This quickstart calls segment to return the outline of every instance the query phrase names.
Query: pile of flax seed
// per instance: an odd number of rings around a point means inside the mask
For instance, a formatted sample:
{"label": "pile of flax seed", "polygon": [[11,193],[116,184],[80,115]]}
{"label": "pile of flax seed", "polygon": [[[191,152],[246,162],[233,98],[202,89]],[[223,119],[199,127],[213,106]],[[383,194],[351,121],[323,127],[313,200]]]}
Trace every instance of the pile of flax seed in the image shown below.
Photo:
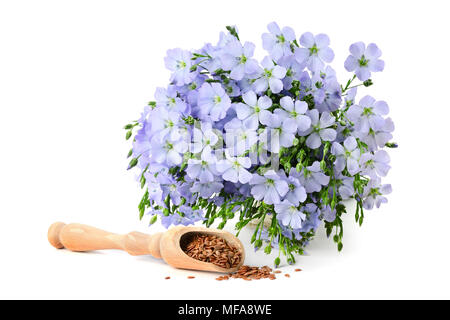
{"label": "pile of flax seed", "polygon": [[235,267],[240,263],[242,257],[240,251],[226,242],[223,238],[214,235],[200,234],[196,234],[183,250],[188,256],[201,261],[211,263],[220,267],[228,269]]}

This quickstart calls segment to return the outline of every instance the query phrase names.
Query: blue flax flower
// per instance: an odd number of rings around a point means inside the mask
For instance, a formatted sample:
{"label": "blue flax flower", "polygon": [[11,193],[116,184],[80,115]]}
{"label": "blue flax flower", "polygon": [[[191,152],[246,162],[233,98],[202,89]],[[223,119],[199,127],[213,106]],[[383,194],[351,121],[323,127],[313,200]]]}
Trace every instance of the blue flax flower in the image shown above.
{"label": "blue flax flower", "polygon": [[186,103],[181,99],[177,97],[178,93],[174,86],[170,86],[166,89],[162,88],[156,88],[155,95],[156,105],[163,107],[170,111],[184,112],[187,107]]}
{"label": "blue flax flower", "polygon": [[224,139],[226,144],[227,150],[232,156],[239,156],[243,154],[247,151],[251,149],[258,141],[258,136],[255,128],[247,128],[243,121],[242,121],[237,118],[233,118],[233,119],[225,124],[224,128],[226,132]]}
{"label": "blue flax flower", "polygon": [[238,40],[230,42],[224,49],[221,57],[222,63],[222,68],[225,70],[230,71],[230,78],[234,80],[242,80],[245,75],[250,75],[254,74],[260,70],[257,60],[251,58],[254,52],[255,47],[254,43],[246,42],[243,46]]}
{"label": "blue flax flower", "polygon": [[295,139],[295,135],[297,131],[297,124],[295,120],[291,118],[285,118],[284,120],[279,116],[273,113],[266,123],[266,127],[260,136],[260,140],[267,149],[273,153],[279,153],[281,147],[289,147],[293,145],[293,140]]}
{"label": "blue flax flower", "polygon": [[277,219],[285,226],[289,226],[294,229],[298,229],[302,227],[302,222],[306,219],[306,215],[302,212],[294,205],[287,200],[283,200],[280,204],[275,204],[274,208],[277,213]]}
{"label": "blue flax flower", "polygon": [[249,91],[242,95],[244,103],[239,103],[235,104],[235,108],[238,120],[244,120],[244,125],[248,128],[254,129],[254,130],[258,129],[260,123],[265,124],[270,117],[271,113],[267,110],[272,104],[272,100],[266,96],[262,96],[258,98],[254,91]]}
{"label": "blue flax flower", "polygon": [[334,58],[334,54],[333,50],[329,47],[330,41],[328,36],[324,34],[319,34],[315,36],[312,33],[308,32],[302,35],[300,39],[300,44],[302,47],[296,49],[295,54],[297,61],[301,64],[306,64],[309,70],[313,72],[318,72],[323,69],[326,63],[330,63]]}
{"label": "blue flax flower", "polygon": [[360,161],[362,170],[362,174],[367,175],[372,178],[381,177],[385,177],[390,169],[390,164],[389,166],[390,158],[388,154],[385,150],[379,150],[373,154],[371,153],[365,153],[361,156]]}
{"label": "blue flax flower", "polygon": [[311,128],[304,132],[301,132],[300,135],[305,136],[309,135],[306,141],[307,146],[312,149],[316,149],[320,147],[323,141],[335,141],[337,133],[335,129],[331,128],[335,122],[335,118],[327,112],[323,112],[319,117],[319,112],[315,109],[314,109],[307,112],[307,114],[311,120]]}
{"label": "blue flax flower", "polygon": [[371,76],[371,72],[380,72],[384,70],[384,61],[379,58],[382,54],[380,49],[373,43],[369,44],[366,49],[364,42],[358,42],[351,45],[349,49],[351,54],[346,60],[344,64],[347,71],[352,72],[354,71],[359,80],[364,81],[368,80]]}
{"label": "blue flax flower", "polygon": [[347,116],[355,125],[355,130],[366,133],[369,132],[369,129],[378,130],[382,128],[384,124],[384,120],[383,116],[389,114],[389,107],[385,101],[376,101],[372,96],[366,95],[360,100],[358,104],[353,105],[348,109]]}
{"label": "blue flax flower", "polygon": [[298,100],[294,102],[292,98],[288,96],[285,96],[280,99],[280,104],[282,108],[275,109],[274,113],[281,117],[281,119],[292,118],[296,122],[297,126],[299,132],[303,132],[309,129],[311,124],[311,119],[307,116],[305,114],[308,109],[308,106],[306,102]]}
{"label": "blue flax flower", "polygon": [[170,80],[178,86],[188,84],[192,81],[196,74],[190,71],[192,65],[191,61],[192,55],[189,51],[185,50],[178,49],[171,49],[167,51],[167,55],[164,59],[166,67],[173,72]]}
{"label": "blue flax flower", "polygon": [[281,197],[285,196],[289,189],[288,184],[283,180],[277,174],[274,170],[269,170],[262,176],[255,173],[249,183],[253,186],[251,190],[251,194],[253,195],[256,200],[263,200],[267,204],[277,204],[281,202]]}
{"label": "blue flax flower", "polygon": [[300,182],[300,177],[301,173],[296,170],[296,169],[292,167],[287,178],[283,170],[280,170],[279,175],[286,179],[287,184],[288,182],[289,189],[288,193],[285,195],[285,199],[290,200],[288,201],[297,206],[301,203],[305,201],[307,197],[306,190]]}
{"label": "blue flax flower", "polygon": [[376,179],[371,179],[367,185],[364,189],[363,198],[363,207],[368,210],[371,210],[375,204],[378,209],[382,203],[387,203],[387,198],[383,196],[392,192],[392,188],[390,184],[381,185],[381,178],[374,178]]}
{"label": "blue flax flower", "polygon": [[189,159],[187,168],[186,172],[189,177],[193,179],[197,178],[201,183],[213,182],[217,173],[215,169],[216,159],[212,153],[210,148],[206,147],[203,151],[200,159]]}
{"label": "blue flax flower", "polygon": [[291,47],[290,46],[290,42],[295,40],[296,37],[293,29],[289,27],[285,27],[282,29],[280,29],[276,22],[271,22],[267,27],[270,33],[264,33],[262,36],[263,44],[263,48],[268,51],[272,58],[277,61],[284,56],[292,55]]}
{"label": "blue flax flower", "polygon": [[217,170],[222,174],[222,178],[226,181],[229,181],[235,183],[239,182],[243,184],[247,183],[252,179],[252,175],[247,169],[251,167],[251,162],[250,158],[246,157],[231,157],[226,151],[226,159],[218,161],[217,166]]}
{"label": "blue flax flower", "polygon": [[225,118],[227,111],[231,105],[231,101],[229,97],[224,90],[220,84],[216,83],[204,83],[200,89],[199,88],[198,100],[197,102],[199,111],[199,115],[201,119],[207,119],[209,116],[212,121],[218,121]]}
{"label": "blue flax flower", "polygon": [[254,83],[254,87],[256,92],[260,93],[266,91],[269,87],[273,94],[274,93],[279,93],[283,88],[283,83],[281,80],[285,77],[286,73],[286,68],[274,64],[270,57],[266,57],[262,60],[261,64],[264,69],[262,73],[259,77]]}
{"label": "blue flax flower", "polygon": [[307,193],[317,192],[321,191],[323,185],[328,185],[330,177],[321,172],[320,165],[319,161],[315,161],[312,165],[302,169],[302,174],[299,178],[302,185],[304,186]]}
{"label": "blue flax flower", "polygon": [[360,170],[359,166],[360,150],[358,147],[356,139],[352,135],[344,140],[343,146],[337,142],[333,142],[332,146],[331,151],[336,157],[335,163],[335,167],[336,171],[340,173],[346,166],[348,171],[352,176],[359,172]]}

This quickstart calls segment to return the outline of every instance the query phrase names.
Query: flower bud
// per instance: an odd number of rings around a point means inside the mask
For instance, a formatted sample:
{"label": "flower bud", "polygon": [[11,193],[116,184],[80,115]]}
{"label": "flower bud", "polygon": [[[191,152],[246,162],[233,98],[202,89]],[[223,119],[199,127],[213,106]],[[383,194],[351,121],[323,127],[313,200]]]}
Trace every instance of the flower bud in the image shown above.
{"label": "flower bud", "polygon": [[277,268],[280,264],[280,259],[278,256],[274,261],[275,268],[276,266]]}
{"label": "flower bud", "polygon": [[126,136],[126,140],[127,140],[131,137],[132,133],[131,129],[130,131],[127,131]]}
{"label": "flower bud", "polygon": [[133,158],[130,162],[128,167],[127,170],[129,170],[134,167],[138,164],[138,160],[137,158]]}
{"label": "flower bud", "polygon": [[151,219],[149,225],[150,225],[154,224],[157,220],[157,215],[154,215]]}
{"label": "flower bud", "polygon": [[365,87],[369,87],[369,86],[373,85],[373,83],[371,79],[369,79],[365,81],[364,80],[363,84]]}

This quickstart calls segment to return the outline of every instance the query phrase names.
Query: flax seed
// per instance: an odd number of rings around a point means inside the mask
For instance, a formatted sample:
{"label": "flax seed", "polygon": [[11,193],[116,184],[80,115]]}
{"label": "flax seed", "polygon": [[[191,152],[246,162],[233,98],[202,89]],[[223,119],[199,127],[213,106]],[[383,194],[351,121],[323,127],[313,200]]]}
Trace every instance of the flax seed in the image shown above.
{"label": "flax seed", "polygon": [[188,256],[201,261],[211,263],[223,268],[229,269],[237,266],[240,262],[242,258],[241,253],[238,249],[228,244],[224,239],[214,235],[196,234],[187,245],[184,246],[183,250]]}
{"label": "flax seed", "polygon": [[189,276],[186,278],[190,279],[194,279],[196,277],[194,276]]}
{"label": "flax seed", "polygon": [[303,270],[302,269],[295,269],[295,272],[299,272]]}

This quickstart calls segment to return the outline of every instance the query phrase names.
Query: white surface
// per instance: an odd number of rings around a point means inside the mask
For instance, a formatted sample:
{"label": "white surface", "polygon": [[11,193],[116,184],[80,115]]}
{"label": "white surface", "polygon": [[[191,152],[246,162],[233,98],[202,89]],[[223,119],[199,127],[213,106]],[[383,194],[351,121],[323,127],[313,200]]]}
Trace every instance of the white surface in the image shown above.
{"label": "white surface", "polygon": [[[448,159],[450,105],[448,100],[449,46],[447,32],[450,26],[445,1],[381,1],[373,2],[349,1],[277,1],[1,1],[0,6],[0,117],[1,144],[0,173],[0,298],[194,298],[267,298],[449,298],[449,250]],[[395,138],[401,148],[390,151],[393,168],[385,181],[392,183],[394,191],[387,205],[368,213],[361,229],[355,225],[352,208],[346,220],[343,252],[338,254],[334,244],[321,233],[308,249],[309,256],[300,257],[296,266],[305,270],[300,273],[291,272],[291,278],[280,277],[275,281],[215,281],[212,274],[175,270],[149,257],[132,257],[122,252],[73,253],[52,248],[46,241],[47,228],[53,221],[80,222],[123,233],[133,230],[152,232],[159,228],[147,229],[147,221],[139,222],[136,207],[141,195],[132,173],[126,172],[126,155],[131,145],[124,140],[123,125],[138,117],[144,105],[151,100],[156,87],[166,85],[169,74],[164,68],[163,58],[167,48],[198,48],[205,42],[216,42],[220,31],[228,24],[237,24],[242,39],[257,43],[257,57],[262,57],[261,35],[270,21],[294,27],[298,38],[302,32],[328,33],[336,56],[334,64],[343,83],[349,75],[343,68],[349,45],[355,41],[376,42],[382,50],[386,66],[385,72],[375,75],[371,95],[388,101],[396,125]],[[247,263],[258,265],[271,263],[272,259],[249,249]],[[187,280],[187,275],[195,275],[197,279]],[[293,267],[283,267],[283,271],[292,271]]]}

